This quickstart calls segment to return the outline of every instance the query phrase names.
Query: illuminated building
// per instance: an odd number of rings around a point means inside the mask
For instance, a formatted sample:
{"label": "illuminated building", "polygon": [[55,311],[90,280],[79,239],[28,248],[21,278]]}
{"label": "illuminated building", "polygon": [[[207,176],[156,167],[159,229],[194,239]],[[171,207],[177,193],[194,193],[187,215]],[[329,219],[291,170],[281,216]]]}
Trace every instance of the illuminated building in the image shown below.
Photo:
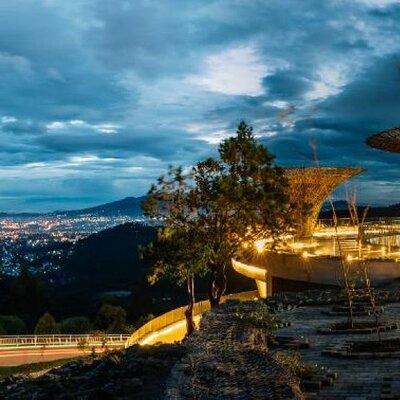
{"label": "illuminated building", "polygon": [[391,223],[376,221],[366,223],[363,228],[363,237],[361,241],[358,226],[345,225],[336,227],[317,225],[319,213],[323,203],[332,190],[348,179],[362,172],[362,168],[290,168],[286,170],[290,186],[291,201],[295,206],[296,230],[290,238],[286,237],[275,251],[266,251],[264,247],[268,240],[259,240],[254,244],[255,252],[253,259],[247,260],[232,260],[233,268],[239,273],[255,280],[260,296],[265,297],[273,293],[277,282],[290,282],[298,287],[339,286],[341,278],[341,263],[345,262],[350,270],[359,268],[361,259],[367,262],[373,284],[388,282],[400,277],[400,220]]}

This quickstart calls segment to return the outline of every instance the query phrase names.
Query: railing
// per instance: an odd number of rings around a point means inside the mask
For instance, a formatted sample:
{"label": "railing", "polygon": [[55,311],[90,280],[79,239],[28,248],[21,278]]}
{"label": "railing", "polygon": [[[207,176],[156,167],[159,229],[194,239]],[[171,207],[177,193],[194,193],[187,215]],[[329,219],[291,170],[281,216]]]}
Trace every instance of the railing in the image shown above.
{"label": "railing", "polygon": [[22,348],[47,348],[70,347],[76,347],[79,345],[83,345],[91,347],[122,346],[131,335],[123,334],[56,334],[54,335],[0,335],[0,350]]}
{"label": "railing", "polygon": [[[188,306],[182,306],[159,316],[146,323],[132,334],[126,342],[126,347],[128,347],[138,343],[147,335],[160,330],[175,323],[185,320],[185,311]],[[258,291],[251,291],[247,292],[243,292],[224,296],[220,299],[222,303],[228,300],[252,300],[258,296]],[[195,303],[193,310],[193,315],[197,316],[202,314],[210,309],[210,304],[208,300]]]}

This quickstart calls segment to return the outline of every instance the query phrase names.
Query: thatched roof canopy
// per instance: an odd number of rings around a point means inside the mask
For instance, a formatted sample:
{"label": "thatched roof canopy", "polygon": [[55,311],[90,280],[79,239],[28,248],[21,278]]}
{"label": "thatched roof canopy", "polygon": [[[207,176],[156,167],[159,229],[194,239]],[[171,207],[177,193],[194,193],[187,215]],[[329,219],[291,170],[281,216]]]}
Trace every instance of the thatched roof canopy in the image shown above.
{"label": "thatched roof canopy", "polygon": [[301,236],[310,236],[312,233],[317,222],[320,210],[324,202],[331,192],[342,183],[351,178],[363,172],[363,168],[357,167],[305,167],[301,168],[286,168],[285,173],[289,181],[291,202],[295,205],[296,214],[295,217],[298,227],[298,234]]}
{"label": "thatched roof canopy", "polygon": [[366,143],[371,147],[385,151],[392,152],[400,153],[400,127],[394,127],[396,128],[389,129],[373,135],[367,138]]}

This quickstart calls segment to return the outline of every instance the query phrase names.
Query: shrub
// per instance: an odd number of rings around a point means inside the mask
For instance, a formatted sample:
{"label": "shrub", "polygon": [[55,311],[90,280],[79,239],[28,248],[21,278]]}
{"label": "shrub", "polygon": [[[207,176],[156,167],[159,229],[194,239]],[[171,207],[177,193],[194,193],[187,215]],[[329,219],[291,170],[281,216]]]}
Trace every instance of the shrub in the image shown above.
{"label": "shrub", "polygon": [[24,321],[20,318],[16,316],[12,315],[3,315],[1,316],[0,317],[0,330],[1,334],[17,335],[26,333],[26,325]]}
{"label": "shrub", "polygon": [[240,303],[236,306],[235,311],[235,316],[242,322],[247,325],[249,325],[266,330],[269,334],[279,328],[279,320],[275,316],[271,314],[266,305],[262,302],[258,301],[258,302],[253,303],[252,307],[248,307],[247,303]]}
{"label": "shrub", "polygon": [[301,361],[300,354],[295,352],[286,353],[280,352],[274,352],[274,359],[288,370],[301,379],[305,379],[310,380],[317,372],[317,366],[315,365],[302,363]]}
{"label": "shrub", "polygon": [[96,317],[95,323],[97,328],[108,333],[119,333],[126,332],[127,328],[126,323],[126,312],[122,307],[109,305],[110,304],[104,304],[100,309]]}
{"label": "shrub", "polygon": [[54,318],[51,314],[47,313],[46,313],[39,319],[34,331],[35,334],[55,334],[59,333],[59,328]]}
{"label": "shrub", "polygon": [[81,334],[88,333],[91,331],[92,327],[90,322],[88,318],[86,317],[72,317],[70,318],[64,319],[60,324],[60,329],[61,333],[66,334]]}
{"label": "shrub", "polygon": [[84,353],[87,349],[88,347],[88,343],[86,339],[80,339],[77,344],[77,348]]}

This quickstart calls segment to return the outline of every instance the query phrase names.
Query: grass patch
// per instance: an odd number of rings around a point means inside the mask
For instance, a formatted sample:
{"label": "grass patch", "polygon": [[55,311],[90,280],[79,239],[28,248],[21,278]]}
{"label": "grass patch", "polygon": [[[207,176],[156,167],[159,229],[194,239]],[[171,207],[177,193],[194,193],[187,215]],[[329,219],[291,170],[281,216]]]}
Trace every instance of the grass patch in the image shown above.
{"label": "grass patch", "polygon": [[61,359],[52,361],[35,363],[25,364],[16,366],[12,366],[0,367],[0,378],[5,378],[5,377],[17,374],[27,374],[53,368],[58,367],[73,361],[77,360],[77,358],[69,358],[65,359]]}

